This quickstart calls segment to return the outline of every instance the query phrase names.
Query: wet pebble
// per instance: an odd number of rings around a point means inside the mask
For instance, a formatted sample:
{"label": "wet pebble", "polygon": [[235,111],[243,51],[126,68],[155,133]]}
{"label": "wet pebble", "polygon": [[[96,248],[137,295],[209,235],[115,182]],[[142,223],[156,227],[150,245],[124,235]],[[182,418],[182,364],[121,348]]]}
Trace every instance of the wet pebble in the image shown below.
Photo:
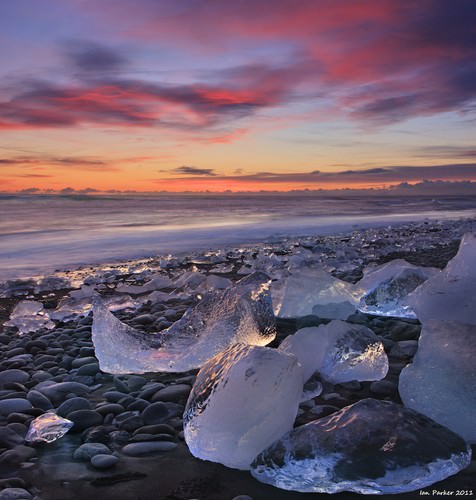
{"label": "wet pebble", "polygon": [[122,450],[124,454],[129,456],[136,457],[144,456],[159,452],[163,452],[172,450],[176,448],[178,444],[168,441],[151,441],[153,442],[148,442],[132,443],[125,446]]}
{"label": "wet pebble", "polygon": [[151,399],[154,403],[158,401],[171,402],[186,400],[191,390],[191,386],[187,384],[174,384],[166,387],[157,391]]}
{"label": "wet pebble", "polygon": [[67,418],[75,423],[73,427],[72,427],[70,432],[80,432],[86,429],[86,428],[96,426],[102,424],[103,420],[103,416],[97,412],[93,410],[83,409],[79,409],[81,410],[76,410],[70,413],[68,413]]}
{"label": "wet pebble", "polygon": [[370,391],[375,394],[382,396],[390,396],[396,393],[397,389],[397,385],[393,382],[386,380],[382,380],[378,381],[370,383]]}
{"label": "wet pebble", "polygon": [[107,446],[102,443],[92,442],[90,443],[85,443],[80,446],[74,451],[73,456],[75,460],[89,461],[93,456],[100,454],[104,455],[108,455],[112,454],[112,450]]}
{"label": "wet pebble", "polygon": [[156,402],[147,407],[142,413],[142,418],[145,424],[149,425],[152,424],[159,424],[164,423],[169,415],[169,411],[166,404],[162,402]]}
{"label": "wet pebble", "polygon": [[30,409],[34,407],[31,402],[26,399],[20,398],[11,398],[7,399],[0,400],[0,415],[7,416],[12,413],[18,412],[22,412]]}
{"label": "wet pebble", "polygon": [[85,398],[81,397],[74,397],[64,401],[57,409],[56,413],[63,417],[67,417],[69,413],[79,410],[91,409],[91,405],[89,401]]}
{"label": "wet pebble", "polygon": [[30,375],[26,371],[18,369],[8,369],[0,372],[0,387],[7,383],[11,383],[16,382],[23,384],[27,382],[30,378]]}
{"label": "wet pebble", "polygon": [[30,500],[34,497],[26,490],[22,488],[4,488],[0,493],[0,500]]}
{"label": "wet pebble", "polygon": [[90,464],[97,469],[101,470],[108,469],[114,466],[118,463],[119,459],[118,457],[114,455],[102,454],[98,454],[91,457]]}

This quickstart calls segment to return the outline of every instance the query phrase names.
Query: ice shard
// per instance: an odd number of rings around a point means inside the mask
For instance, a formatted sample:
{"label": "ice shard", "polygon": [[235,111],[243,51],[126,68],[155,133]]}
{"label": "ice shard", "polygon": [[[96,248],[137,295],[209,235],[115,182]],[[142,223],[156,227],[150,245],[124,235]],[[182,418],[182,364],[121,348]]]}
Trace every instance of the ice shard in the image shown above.
{"label": "ice shard", "polygon": [[331,415],[294,429],[259,454],[250,467],[252,475],[259,480],[282,489],[302,492],[333,493],[348,491],[364,494],[397,494],[423,488],[454,474],[469,465],[471,458],[471,450],[461,437],[423,415],[392,402],[364,399]]}
{"label": "ice shard", "polygon": [[476,325],[433,320],[423,324],[418,349],[411,364],[402,370],[399,381],[399,393],[404,404],[426,415],[459,434],[469,442],[476,443],[476,362]]}
{"label": "ice shard", "polygon": [[294,356],[270,348],[244,345],[233,345],[210,360],[200,371],[188,400],[184,415],[184,432],[186,442],[192,454],[202,459],[221,463],[231,468],[248,469],[251,462],[258,453],[292,428],[297,413],[303,386],[303,377],[302,370]]}
{"label": "ice shard", "polygon": [[445,269],[429,279],[414,291],[408,298],[408,302],[422,323],[432,319],[437,319],[449,321],[456,321],[464,323],[476,324],[476,295],[475,291],[476,275],[476,237],[468,232],[462,238],[457,255],[449,261]]}
{"label": "ice shard", "polygon": [[8,321],[4,324],[7,326],[13,326],[18,328],[18,334],[31,333],[43,328],[50,329],[54,328],[55,324],[51,321],[47,312],[45,311],[41,302],[29,300],[23,300],[18,303],[13,310]]}
{"label": "ice shard", "polygon": [[338,279],[320,268],[303,266],[303,267],[292,271],[291,275],[283,280],[273,283],[272,293],[275,313],[278,318],[296,318],[312,314],[329,319],[345,319],[356,310],[360,296],[359,292],[352,284]]}
{"label": "ice shard", "polygon": [[365,294],[361,299],[359,305],[359,310],[364,313],[382,316],[389,316],[407,318],[416,318],[416,315],[412,308],[406,303],[407,296],[426,280],[439,272],[437,268],[415,266],[401,259],[397,259],[377,267],[366,272],[364,276],[356,285],[363,290]]}
{"label": "ice shard", "polygon": [[276,335],[275,322],[269,290],[269,278],[262,273],[254,273],[225,290],[221,290],[205,294],[201,301],[193,308],[187,311],[183,317],[168,328],[157,334],[152,334],[139,331],[123,323],[113,315],[99,302],[95,304],[92,336],[101,370],[111,373],[140,373],[158,371],[181,372],[200,367],[209,359],[230,345],[237,343],[256,345],[265,345],[272,341]]}
{"label": "ice shard", "polygon": [[51,443],[64,436],[71,428],[74,424],[72,421],[61,417],[52,412],[46,412],[33,420],[30,424],[29,429],[25,438],[25,441],[33,443],[42,442]]}
{"label": "ice shard", "polygon": [[381,341],[371,330],[364,326],[353,324],[338,320],[333,320],[329,324],[300,329],[293,335],[286,337],[280,345],[279,350],[294,354],[298,359],[303,368],[305,380],[308,380],[317,370],[323,379],[333,383],[342,383],[354,380],[364,381],[379,380],[386,376],[388,369],[388,359]]}

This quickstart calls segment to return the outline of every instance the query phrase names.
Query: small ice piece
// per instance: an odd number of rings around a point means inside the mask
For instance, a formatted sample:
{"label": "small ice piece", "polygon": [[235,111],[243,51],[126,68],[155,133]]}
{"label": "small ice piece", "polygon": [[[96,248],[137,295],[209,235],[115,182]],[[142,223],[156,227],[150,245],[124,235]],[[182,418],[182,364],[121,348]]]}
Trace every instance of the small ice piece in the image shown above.
{"label": "small ice piece", "polygon": [[475,290],[476,276],[476,237],[468,232],[462,238],[457,255],[449,261],[445,269],[432,277],[414,291],[408,298],[408,302],[415,312],[418,318],[422,323],[433,318],[448,321],[456,321],[464,323],[476,324],[476,294]]}
{"label": "small ice piece", "polygon": [[29,333],[35,332],[43,328],[50,329],[54,328],[55,324],[51,321],[47,312],[43,310],[43,305],[41,302],[29,300],[23,300],[18,303],[13,310],[8,321],[5,324],[5,326],[12,326],[18,328],[18,334]]}
{"label": "small ice piece", "polygon": [[258,455],[251,465],[251,474],[260,481],[283,489],[302,492],[333,493],[348,491],[364,494],[398,494],[423,488],[454,474],[468,466],[471,460],[471,449],[461,437],[421,414],[392,402],[364,399],[333,414],[297,428],[282,437]]}
{"label": "small ice piece", "polygon": [[476,325],[433,320],[423,324],[419,340],[419,346],[412,363],[402,370],[399,381],[399,393],[404,404],[426,415],[460,435],[469,442],[476,443],[476,362]]}
{"label": "small ice piece", "polygon": [[296,318],[312,314],[329,319],[345,319],[355,312],[360,296],[354,285],[335,278],[321,268],[304,267],[293,272],[288,278],[283,281],[274,282],[272,288],[273,303],[276,316],[282,318]]}
{"label": "small ice piece", "polygon": [[381,341],[371,330],[364,326],[353,324],[338,320],[333,320],[329,324],[300,329],[293,335],[286,337],[280,345],[279,350],[294,354],[298,359],[303,368],[305,380],[308,380],[317,370],[322,378],[332,383],[345,383],[353,380],[364,381],[380,380],[385,377],[388,371],[388,359]]}
{"label": "small ice piece", "polygon": [[356,284],[364,291],[365,295],[360,299],[359,310],[364,313],[382,316],[387,316],[407,318],[416,318],[415,312],[411,308],[405,301],[406,297],[414,290],[425,281],[439,272],[437,268],[415,266],[402,259],[397,259],[372,269],[364,271],[364,277]]}
{"label": "small ice piece", "polygon": [[34,419],[31,423],[25,439],[25,441],[33,443],[42,442],[51,443],[63,437],[71,428],[74,424],[72,421],[58,416],[52,412],[47,412]]}
{"label": "small ice piece", "polygon": [[161,290],[165,288],[169,288],[173,286],[172,281],[168,276],[158,275],[142,285],[126,284],[120,285],[116,288],[116,292],[133,294],[133,295],[156,291],[157,290]]}
{"label": "small ice piece", "polygon": [[221,290],[205,294],[201,301],[193,308],[188,310],[183,317],[168,328],[157,334],[152,334],[139,331],[123,323],[113,315],[99,302],[95,304],[92,336],[101,370],[110,373],[139,373],[159,371],[180,372],[198,368],[213,356],[232,344],[239,343],[255,345],[266,345],[275,338],[276,332],[271,300],[269,293],[269,278],[262,273],[254,273],[225,290]]}
{"label": "small ice piece", "polygon": [[241,345],[234,345],[209,360],[200,371],[190,394],[184,414],[184,430],[185,440],[191,452],[195,457],[220,463],[232,468],[246,470],[255,456],[278,437],[291,430],[298,410],[303,384],[302,370],[294,356],[270,348]]}

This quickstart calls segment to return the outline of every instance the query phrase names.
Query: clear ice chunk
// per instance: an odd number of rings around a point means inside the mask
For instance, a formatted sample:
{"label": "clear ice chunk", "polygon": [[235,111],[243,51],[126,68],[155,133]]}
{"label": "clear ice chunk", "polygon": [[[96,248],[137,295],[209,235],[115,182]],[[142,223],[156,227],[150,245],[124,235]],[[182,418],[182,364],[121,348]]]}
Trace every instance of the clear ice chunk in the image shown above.
{"label": "clear ice chunk", "polygon": [[72,421],[61,417],[52,412],[47,412],[31,421],[29,429],[25,437],[25,441],[32,443],[42,442],[51,443],[63,437],[71,428],[74,424]]}
{"label": "clear ice chunk", "polygon": [[459,434],[469,442],[476,443],[476,390],[476,325],[433,320],[423,324],[418,349],[411,363],[401,371],[399,382],[399,393],[404,404],[426,415]]}
{"label": "clear ice chunk", "polygon": [[408,302],[415,312],[418,318],[422,323],[433,318],[448,321],[456,321],[464,323],[476,324],[476,237],[468,232],[462,238],[458,252],[454,258],[449,261],[445,269],[429,279],[414,291],[408,298]]}
{"label": "clear ice chunk", "polygon": [[184,414],[184,430],[185,440],[191,452],[195,457],[224,464],[229,467],[244,470],[248,469],[253,458],[262,450],[292,428],[298,410],[303,384],[302,370],[294,356],[270,348],[244,345],[233,345],[207,362],[200,371],[190,394]]}
{"label": "clear ice chunk", "polygon": [[423,415],[392,402],[364,399],[333,414],[297,428],[282,437],[258,455],[251,465],[251,474],[260,481],[283,489],[302,492],[333,493],[348,491],[364,494],[397,494],[423,488],[454,474],[469,465],[471,458],[471,450],[461,437]]}
{"label": "clear ice chunk", "polygon": [[173,286],[172,280],[166,276],[161,275],[157,275],[142,285],[126,284],[120,285],[116,288],[116,292],[133,294],[133,295],[156,291],[157,290],[161,290],[165,288],[169,288]]}
{"label": "clear ice chunk", "polygon": [[12,326],[18,328],[18,334],[30,333],[35,332],[43,328],[50,329],[54,328],[55,324],[51,321],[47,312],[43,310],[43,305],[41,302],[29,300],[23,300],[18,303],[13,310],[8,321],[4,324],[7,326]]}
{"label": "clear ice chunk", "polygon": [[262,273],[254,273],[225,290],[221,290],[205,294],[200,302],[193,308],[188,310],[183,317],[168,328],[157,334],[152,334],[139,331],[123,323],[113,315],[99,302],[95,304],[92,336],[98,360],[102,371],[118,374],[123,373],[139,373],[159,371],[181,372],[200,367],[209,359],[230,345],[237,343],[256,345],[266,345],[274,339],[276,334],[275,323],[269,291],[269,278]]}
{"label": "clear ice chunk", "polygon": [[353,324],[338,320],[334,320],[327,324],[316,327],[309,327],[298,330],[294,335],[290,335],[284,339],[280,345],[279,350],[294,354],[298,359],[303,368],[305,380],[309,379],[317,370],[323,379],[333,383],[345,383],[353,380],[364,381],[379,380],[385,377],[388,371],[388,359],[381,341],[371,330],[364,326]]}
{"label": "clear ice chunk", "polygon": [[375,315],[408,318],[417,318],[415,313],[405,300],[409,294],[428,279],[439,272],[437,268],[415,266],[401,259],[397,259],[377,267],[364,272],[364,276],[356,285],[363,290],[365,294],[361,299],[358,307],[361,312]]}
{"label": "clear ice chunk", "polygon": [[277,317],[284,318],[297,318],[312,314],[329,319],[346,319],[355,312],[360,298],[359,293],[352,284],[335,278],[321,268],[304,267],[296,270],[288,277],[281,281],[273,282],[272,291],[274,310]]}

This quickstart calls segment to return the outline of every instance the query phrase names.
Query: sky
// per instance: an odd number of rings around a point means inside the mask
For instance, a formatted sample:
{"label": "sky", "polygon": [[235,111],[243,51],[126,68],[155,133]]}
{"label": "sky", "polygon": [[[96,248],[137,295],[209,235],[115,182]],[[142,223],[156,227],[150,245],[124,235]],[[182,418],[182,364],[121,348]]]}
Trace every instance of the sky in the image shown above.
{"label": "sky", "polygon": [[476,2],[472,0],[272,0],[17,0],[0,4],[0,191],[149,191],[240,191],[314,189],[382,188],[403,183],[476,181]]}

